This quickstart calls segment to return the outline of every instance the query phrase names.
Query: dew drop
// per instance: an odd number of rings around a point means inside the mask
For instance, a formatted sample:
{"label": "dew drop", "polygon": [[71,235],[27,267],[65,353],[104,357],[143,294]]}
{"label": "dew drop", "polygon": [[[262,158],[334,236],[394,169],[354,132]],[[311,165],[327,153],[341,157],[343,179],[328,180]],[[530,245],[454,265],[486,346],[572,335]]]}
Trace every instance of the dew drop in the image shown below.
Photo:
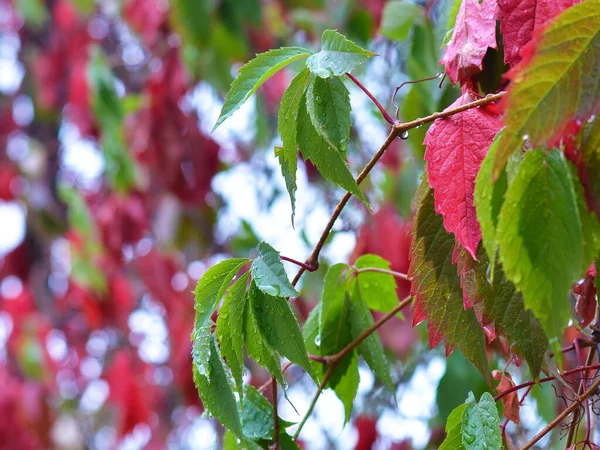
{"label": "dew drop", "polygon": [[524,141],[529,139],[529,135],[528,134],[524,134],[522,137],[522,141],[523,139]]}
{"label": "dew drop", "polygon": [[595,113],[594,115],[593,113],[587,121],[588,123],[592,123],[595,119],[596,117]]}
{"label": "dew drop", "polygon": [[470,433],[471,432],[466,432],[466,430],[463,430],[463,437],[466,442],[470,444],[472,444],[475,440],[475,435]]}
{"label": "dew drop", "polygon": [[490,265],[489,264],[486,270],[486,280],[491,284],[493,283],[493,279],[492,266]]}
{"label": "dew drop", "polygon": [[408,139],[409,135],[408,131],[403,131],[401,135],[400,134],[400,138],[404,140]]}
{"label": "dew drop", "polygon": [[321,341],[321,337],[322,336],[318,335],[316,336],[314,341],[316,346],[319,347],[320,347]]}

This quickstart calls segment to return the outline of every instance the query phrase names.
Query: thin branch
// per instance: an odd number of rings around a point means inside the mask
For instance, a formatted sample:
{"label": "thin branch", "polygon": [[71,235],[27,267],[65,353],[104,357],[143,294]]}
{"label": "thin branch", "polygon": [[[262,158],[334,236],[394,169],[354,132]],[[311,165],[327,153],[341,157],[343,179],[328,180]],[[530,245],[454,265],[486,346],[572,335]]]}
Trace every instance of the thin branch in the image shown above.
{"label": "thin branch", "polygon": [[302,268],[307,271],[312,272],[318,270],[318,265],[313,265],[304,263],[296,260],[292,258],[286,256],[280,255],[280,259],[294,264]]}
{"label": "thin branch", "polygon": [[379,328],[397,313],[412,303],[412,297],[407,297],[377,321],[373,323],[370,327],[366,329],[343,349],[335,355],[324,357],[325,361],[328,366],[327,370],[314,396],[308,409],[298,427],[292,439],[296,440],[305,424],[312,412],[321,394],[335,370],[340,360],[362,343],[365,339]]}
{"label": "thin branch", "polygon": [[[575,434],[576,425],[579,421],[580,411],[576,410],[574,413],[573,419],[570,425],[566,441],[566,448],[568,448],[573,442],[576,432]],[[581,395],[585,389],[586,384],[588,379],[587,374],[588,370],[584,370],[582,378],[577,394]],[[593,360],[595,353],[596,347],[590,347],[587,357],[586,361],[585,366],[590,366]],[[588,419],[586,435],[589,435],[590,419],[589,409],[589,405],[586,400],[586,410]],[[580,340],[576,339],[573,345],[577,352],[579,353],[580,344],[581,344]],[[578,354],[578,361],[580,357]]]}
{"label": "thin branch", "polygon": [[575,410],[580,407],[581,403],[596,392],[600,385],[600,378],[597,378],[587,391],[582,394],[579,398],[574,399],[571,405],[558,415],[555,419],[536,435],[526,444],[520,450],[527,450],[531,448],[540,440]]}
{"label": "thin branch", "polygon": [[279,450],[279,428],[278,405],[278,386],[275,377],[272,377],[272,384],[273,406],[273,423],[274,427],[273,436],[273,443],[270,447],[274,450]]}
{"label": "thin branch", "polygon": [[[544,383],[550,381],[556,380],[556,376],[550,376],[548,377],[542,378],[538,381],[529,381],[512,387],[500,393],[494,397],[494,400],[497,401],[501,399],[505,396],[511,393],[530,386],[534,385],[538,383]],[[584,366],[573,369],[566,371],[561,374],[562,377],[577,373],[584,371],[593,370],[600,370],[600,364],[596,364],[594,365]]]}
{"label": "thin branch", "polygon": [[394,124],[395,120],[389,115],[385,109],[381,104],[367,88],[355,77],[351,73],[347,72],[346,75],[370,98],[377,107],[386,121],[390,124]]}
{"label": "thin branch", "polygon": [[380,268],[373,267],[363,268],[358,268],[354,267],[354,270],[356,273],[375,272],[392,275],[392,276],[405,280],[410,280],[410,279],[407,274],[391,270]]}

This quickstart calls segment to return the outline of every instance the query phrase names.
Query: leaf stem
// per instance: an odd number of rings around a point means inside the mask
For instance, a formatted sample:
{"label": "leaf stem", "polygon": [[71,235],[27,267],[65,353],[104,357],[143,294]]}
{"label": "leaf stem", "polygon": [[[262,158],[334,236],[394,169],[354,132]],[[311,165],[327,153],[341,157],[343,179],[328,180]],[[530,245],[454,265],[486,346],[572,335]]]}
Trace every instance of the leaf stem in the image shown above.
{"label": "leaf stem", "polygon": [[278,405],[278,386],[275,377],[272,377],[271,381],[272,381],[273,408],[273,423],[274,427],[273,436],[273,445],[270,446],[274,450],[279,450],[279,428]]}
{"label": "leaf stem", "polygon": [[523,450],[527,450],[531,448],[548,433],[565,419],[569,415],[580,406],[582,402],[595,393],[600,386],[600,377],[594,381],[594,383],[584,393],[573,401],[569,407],[562,412],[549,424],[520,449]]}
{"label": "leaf stem", "polygon": [[407,274],[387,269],[373,267],[363,268],[359,268],[353,267],[353,268],[356,273],[375,272],[392,275],[392,276],[405,280],[410,280],[410,279]]}
{"label": "leaf stem", "polygon": [[393,125],[395,121],[392,116],[388,114],[384,107],[381,104],[369,90],[355,77],[351,73],[347,72],[346,75],[370,98],[377,107],[386,121],[390,124]]}
{"label": "leaf stem", "polygon": [[307,264],[286,256],[280,255],[280,259],[294,264],[298,266],[303,268],[305,270],[311,272],[318,270],[318,263],[317,265]]}

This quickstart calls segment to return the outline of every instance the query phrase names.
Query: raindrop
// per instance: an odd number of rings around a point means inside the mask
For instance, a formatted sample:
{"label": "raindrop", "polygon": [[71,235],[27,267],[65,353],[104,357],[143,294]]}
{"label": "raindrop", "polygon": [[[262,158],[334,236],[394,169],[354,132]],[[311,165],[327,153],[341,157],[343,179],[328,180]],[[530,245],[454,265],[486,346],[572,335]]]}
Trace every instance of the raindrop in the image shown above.
{"label": "raindrop", "polygon": [[466,442],[470,444],[472,444],[475,440],[475,435],[470,433],[465,430],[463,430],[463,437]]}
{"label": "raindrop", "polygon": [[319,347],[320,347],[321,341],[321,337],[322,336],[318,335],[316,336],[314,341],[316,346]]}
{"label": "raindrop", "polygon": [[529,135],[528,134],[524,134],[522,137],[522,138],[524,141],[529,139]]}
{"label": "raindrop", "polygon": [[492,284],[493,283],[493,279],[492,266],[490,265],[489,264],[486,270],[486,278],[488,282],[488,283]]}
{"label": "raindrop", "polygon": [[408,131],[403,131],[401,135],[400,134],[400,138],[404,140],[408,139],[409,135]]}

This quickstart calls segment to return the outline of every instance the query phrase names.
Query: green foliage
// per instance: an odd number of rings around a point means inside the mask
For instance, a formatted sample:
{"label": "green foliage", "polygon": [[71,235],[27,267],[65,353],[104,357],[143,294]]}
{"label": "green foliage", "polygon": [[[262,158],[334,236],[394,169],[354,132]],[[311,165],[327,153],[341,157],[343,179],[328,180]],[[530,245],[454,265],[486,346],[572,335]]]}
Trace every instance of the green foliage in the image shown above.
{"label": "green foliage", "polygon": [[502,443],[499,415],[493,397],[487,392],[481,396],[479,403],[476,402],[472,392],[467,399],[467,407],[464,411],[462,417],[462,442],[466,450],[495,449],[501,449]]}
{"label": "green foliage", "polygon": [[585,271],[591,260],[586,260],[586,255],[597,254],[597,249],[584,249],[583,229],[579,211],[579,204],[570,171],[563,154],[557,150],[548,151],[538,149],[526,153],[514,179],[509,186],[500,213],[497,230],[501,261],[506,275],[523,294],[525,306],[532,310],[544,329],[559,360],[562,354],[560,337],[568,323],[570,313],[567,298],[570,287]]}
{"label": "green foliage", "polygon": [[290,283],[277,251],[267,243],[262,242],[258,247],[259,255],[254,260],[251,267],[253,281],[260,290],[269,295],[276,296],[298,296],[299,294]]}
{"label": "green foliage", "polygon": [[194,329],[192,336],[192,340],[194,344],[195,360],[194,358],[195,370],[201,375],[206,376],[210,376],[211,344],[210,346],[211,323],[211,316],[218,302],[222,297],[232,279],[239,270],[249,260],[242,258],[224,260],[208,269],[198,283],[194,291],[195,299],[195,312],[196,310]]}
{"label": "green foliage", "polygon": [[246,305],[246,288],[250,273],[247,272],[238,279],[228,291],[224,299],[223,304],[219,311],[216,331],[222,353],[225,358],[234,378],[238,390],[241,391],[243,384],[242,376],[243,372],[243,334],[239,331],[243,329],[244,319],[244,312]]}
{"label": "green foliage", "polygon": [[460,405],[452,411],[448,418],[446,426],[446,438],[440,448],[440,450],[448,450],[452,449],[461,450],[500,450],[502,447],[502,441],[500,427],[500,421],[497,409],[493,398],[487,391],[482,395],[479,402],[476,402],[473,393],[470,392],[466,402]]}
{"label": "green foliage", "polygon": [[101,145],[105,155],[106,173],[111,184],[116,190],[126,193],[136,185],[136,166],[126,147],[123,126],[125,114],[123,103],[119,97],[115,88],[115,78],[107,63],[106,58],[100,47],[95,47],[92,52],[90,61],[87,70],[87,77],[91,92],[91,102],[95,118],[98,120],[101,133]]}
{"label": "green foliage", "polygon": [[305,67],[292,81],[290,85],[283,94],[279,111],[278,120],[278,129],[284,146],[275,151],[279,161],[291,202],[292,210],[292,224],[294,219],[295,209],[296,175],[298,154],[297,131],[298,116],[309,76],[310,72]]}
{"label": "green foliage", "polygon": [[305,102],[301,103],[299,112],[297,136],[299,145],[304,159],[310,159],[324,177],[351,193],[355,195],[368,206],[368,202],[359,187],[347,166],[343,155],[334,148],[330,146],[327,142],[318,132],[313,125],[307,110]]}
{"label": "green foliage", "polygon": [[[198,341],[195,341],[192,354],[193,358],[193,367],[194,381],[205,408],[239,438],[243,438],[241,424],[236,402],[232,388],[232,384],[221,357],[216,342],[216,338],[213,336],[209,338],[208,361],[204,355],[204,349],[200,348],[196,345]],[[202,372],[199,370],[202,366],[206,369]]]}
{"label": "green foliage", "polygon": [[356,291],[370,309],[383,312],[387,312],[394,308],[399,302],[396,291],[396,282],[393,275],[379,272],[366,270],[372,268],[379,269],[390,270],[390,263],[377,255],[366,254],[359,257],[355,263],[355,268],[367,271],[360,272],[356,274]]}
{"label": "green foliage", "polygon": [[269,345],[280,354],[307,371],[310,375],[314,377],[301,332],[297,320],[294,315],[287,300],[282,297],[273,297],[261,291],[253,282],[249,292],[250,305],[253,309],[255,318],[261,333],[264,338]]}
{"label": "green foliage", "polygon": [[502,168],[511,154],[521,149],[525,137],[535,146],[549,143],[565,126],[568,121],[574,118],[584,118],[593,113],[596,107],[600,86],[600,60],[597,49],[600,44],[600,3],[594,0],[587,0],[567,9],[543,31],[535,43],[534,50],[529,60],[525,59],[513,76],[507,99],[504,118],[506,127],[501,137],[495,159],[494,176],[498,177]]}
{"label": "green foliage", "polygon": [[272,50],[259,54],[252,60],[239,69],[239,73],[232,84],[227,96],[219,117],[213,129],[213,131],[223,122],[242,106],[242,105],[260,86],[281,69],[293,62],[311,55],[311,51],[298,47],[290,47]]}
{"label": "green foliage", "polygon": [[322,36],[321,43],[321,51],[309,57],[307,61],[307,66],[312,73],[322,78],[328,78],[334,76],[341,76],[347,73],[376,54],[360,47],[346,38],[335,30],[325,30]]}
{"label": "green foliage", "polygon": [[347,143],[350,134],[351,120],[351,109],[349,96],[349,92],[341,80],[337,78],[320,78],[318,77],[309,84],[306,94],[306,105],[308,114],[314,128],[321,137],[335,150],[345,156]]}
{"label": "green foliage", "polygon": [[408,36],[413,24],[422,22],[424,18],[424,12],[422,8],[414,4],[399,0],[394,0],[387,3],[383,11],[380,32],[382,35],[390,39],[404,41]]}

